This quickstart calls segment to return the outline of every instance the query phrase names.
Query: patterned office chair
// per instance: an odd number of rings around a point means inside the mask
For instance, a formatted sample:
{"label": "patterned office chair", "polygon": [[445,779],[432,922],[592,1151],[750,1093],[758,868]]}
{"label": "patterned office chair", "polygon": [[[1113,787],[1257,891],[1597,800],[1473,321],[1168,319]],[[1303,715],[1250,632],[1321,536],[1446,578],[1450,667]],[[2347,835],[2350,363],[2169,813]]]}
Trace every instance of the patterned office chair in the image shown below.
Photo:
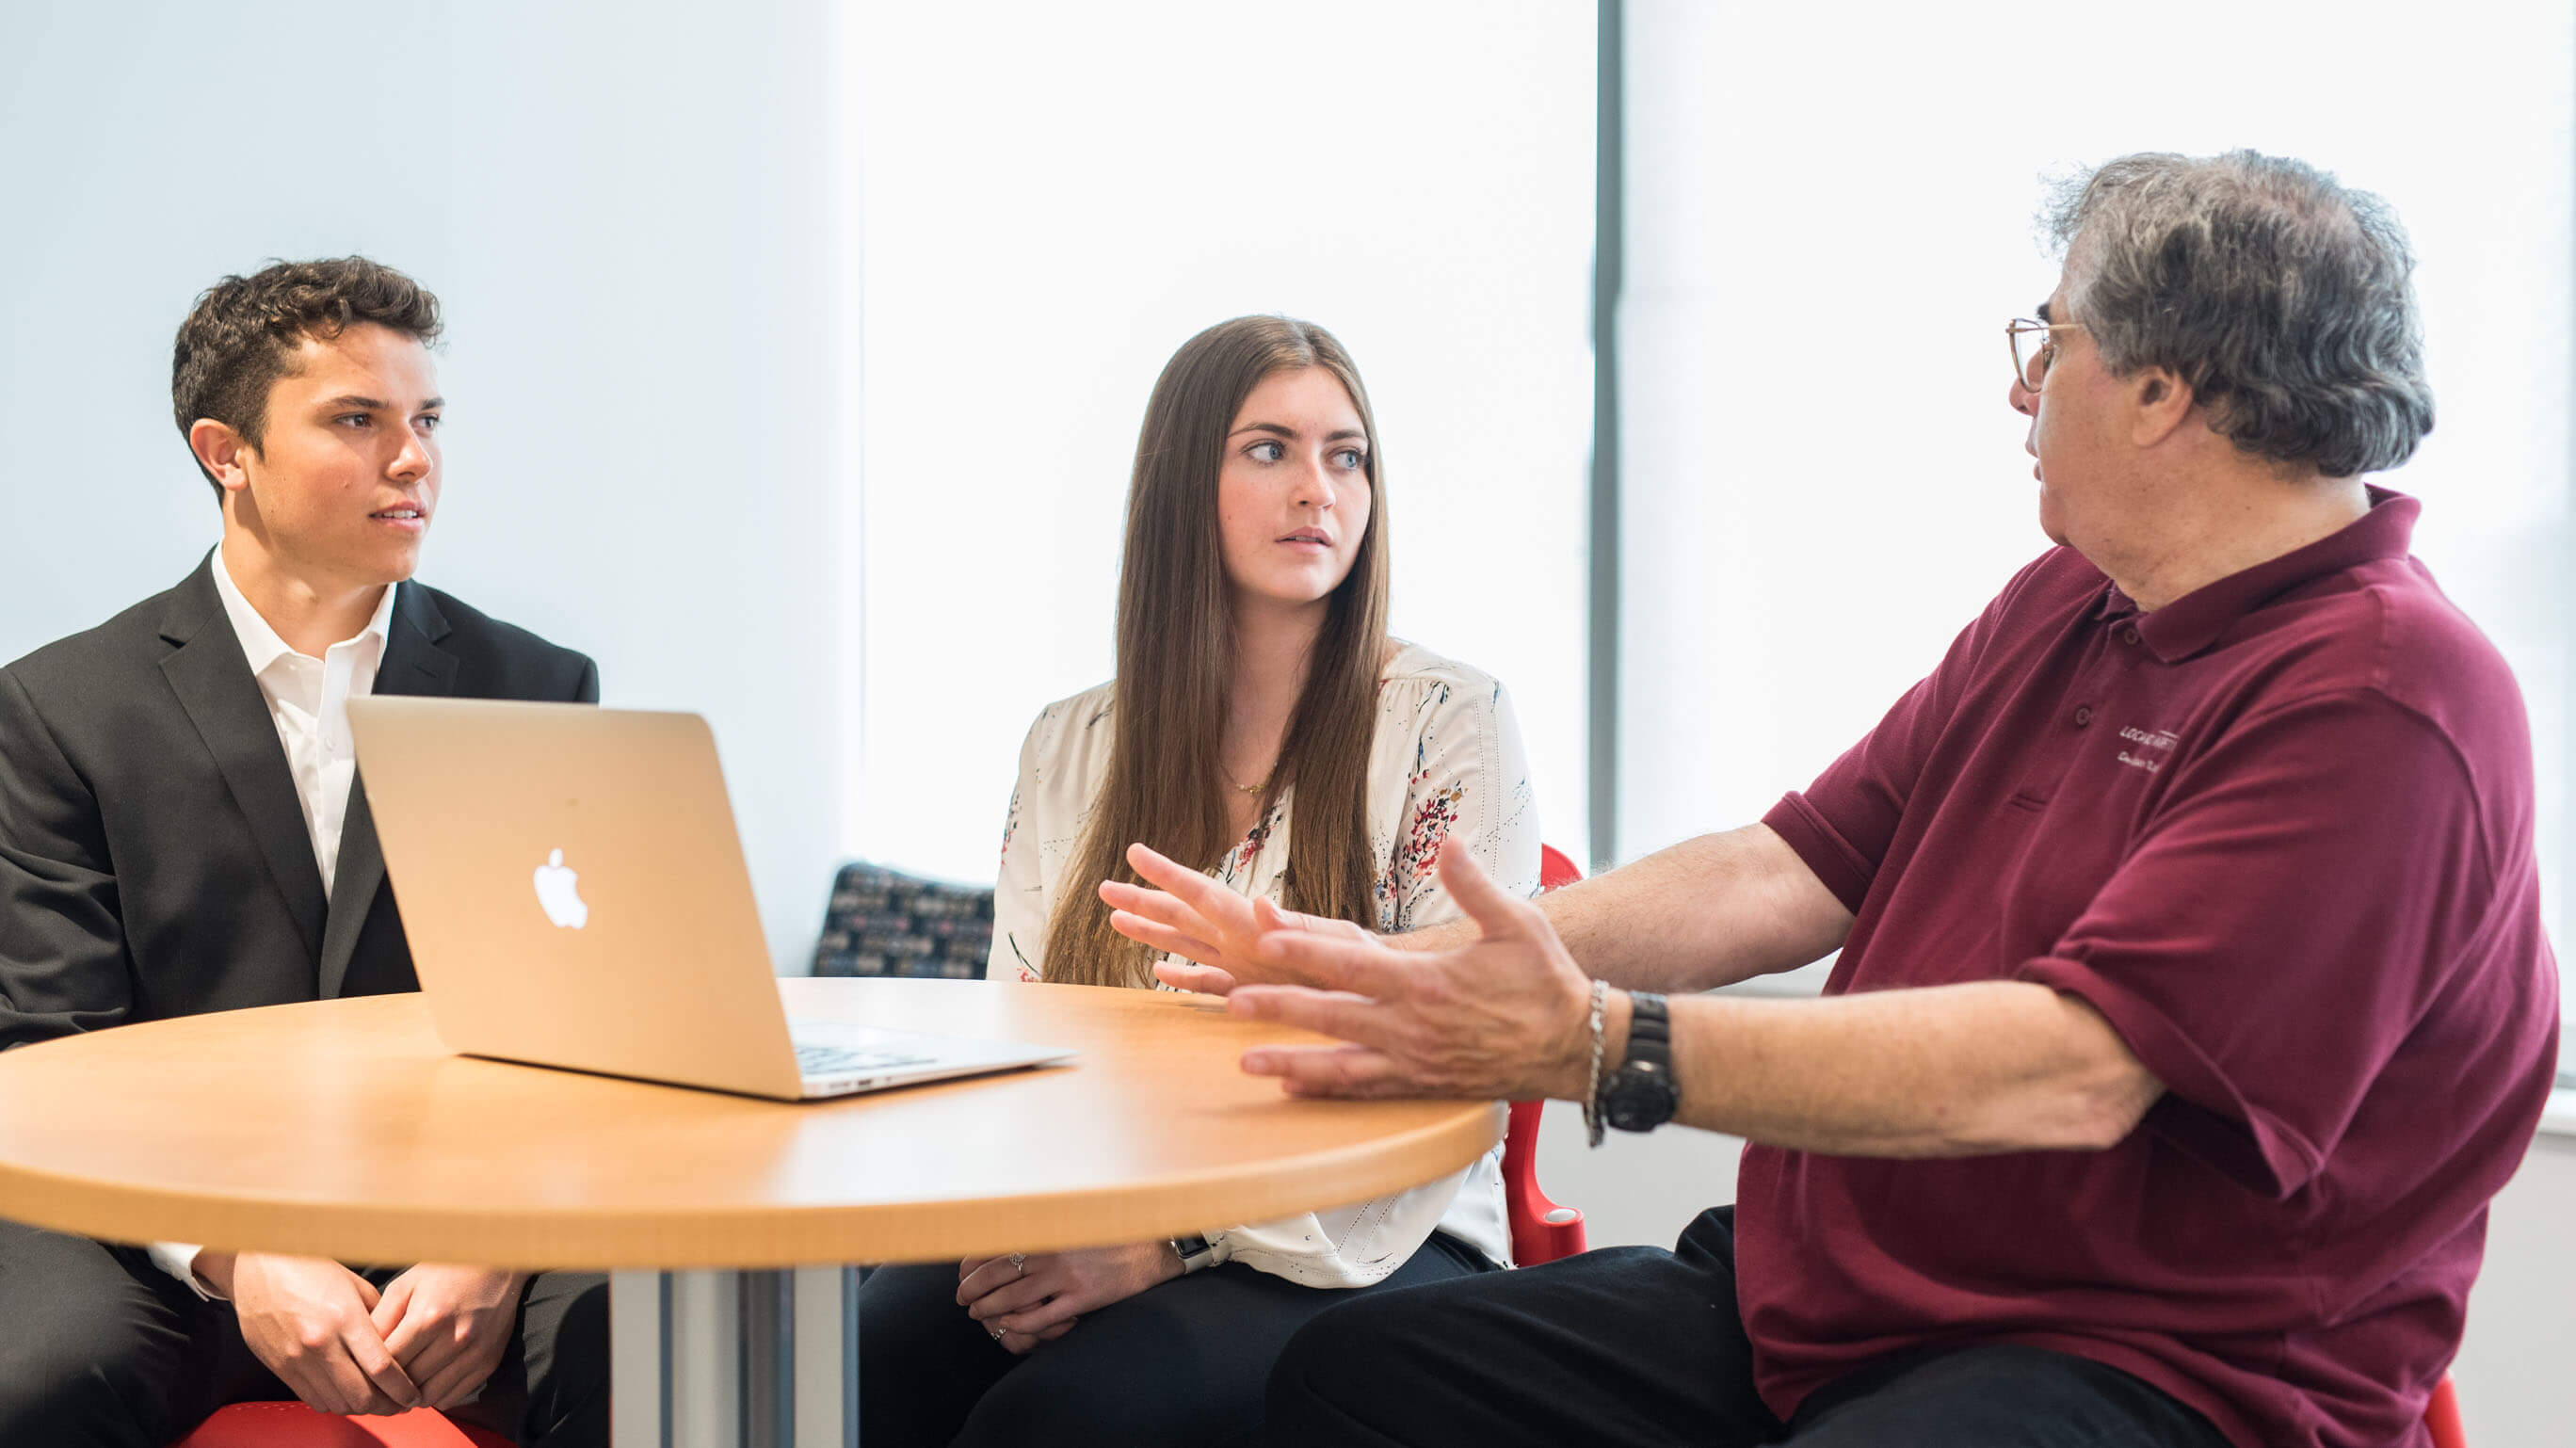
{"label": "patterned office chair", "polygon": [[989,954],[994,918],[994,889],[951,884],[909,875],[860,861],[846,865],[837,874],[814,959],[814,976],[878,976],[982,979]]}

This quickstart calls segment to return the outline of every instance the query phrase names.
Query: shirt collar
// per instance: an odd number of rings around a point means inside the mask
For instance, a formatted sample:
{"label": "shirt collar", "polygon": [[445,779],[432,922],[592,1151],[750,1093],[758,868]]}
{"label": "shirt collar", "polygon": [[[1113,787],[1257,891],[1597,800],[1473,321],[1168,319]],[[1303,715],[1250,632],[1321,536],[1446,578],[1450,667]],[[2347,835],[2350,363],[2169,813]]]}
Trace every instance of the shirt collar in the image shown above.
{"label": "shirt collar", "polygon": [[[296,654],[244,595],[231,578],[219,546],[215,553],[214,582],[223,608],[241,644],[251,673],[257,678],[279,659]],[[372,636],[381,644],[389,637],[390,619],[400,584],[388,584],[368,624],[350,642]]]}
{"label": "shirt collar", "polygon": [[[2371,507],[2364,516],[2323,539],[2205,585],[2159,609],[2139,616],[2136,626],[2146,647],[2162,662],[2175,663],[2212,645],[2237,621],[2281,595],[2312,581],[2375,561],[2407,557],[2420,504],[2414,497],[2371,485],[2366,488]],[[2137,613],[2137,605],[2112,583],[2094,616],[2105,619]]]}

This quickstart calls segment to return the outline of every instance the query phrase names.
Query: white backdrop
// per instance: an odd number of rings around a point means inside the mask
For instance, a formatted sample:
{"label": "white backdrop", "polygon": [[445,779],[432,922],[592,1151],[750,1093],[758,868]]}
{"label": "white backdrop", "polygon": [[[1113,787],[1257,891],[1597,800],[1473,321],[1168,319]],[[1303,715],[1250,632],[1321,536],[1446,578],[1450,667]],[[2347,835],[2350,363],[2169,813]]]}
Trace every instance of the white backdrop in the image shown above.
{"label": "white backdrop", "polygon": [[[1502,675],[1519,698],[1552,839],[1583,854],[1582,597],[1592,122],[1590,7],[1330,4],[1287,30],[1233,7],[860,6],[452,5],[410,16],[256,0],[221,13],[175,3],[23,9],[0,60],[0,190],[16,223],[0,235],[0,658],[93,622],[182,575],[215,534],[213,507],[165,418],[169,335],[199,287],[270,258],[363,250],[417,273],[448,302],[449,494],[422,576],[600,659],[610,702],[705,709],[717,723],[776,957],[802,959],[833,858],[860,851],[971,880],[987,873],[1013,746],[1038,704],[1106,676],[1120,496],[1143,397],[1168,350],[1205,322],[1246,310],[1292,310],[1340,330],[1371,379],[1386,431],[1401,630]],[[2394,483],[2427,499],[2419,550],[2517,666],[2540,738],[2546,860],[2564,870],[2571,17],[2562,5],[2349,12],[2320,29],[2297,7],[2186,7],[2174,25],[2109,38],[2069,15],[2040,35],[2007,8],[1759,7],[1637,0],[1631,6],[1622,855],[1752,816],[1862,730],[2039,539],[1995,332],[2049,289],[2031,226],[2040,172],[2137,148],[2253,145],[2309,156],[2395,201],[2417,238],[2441,426]]]}
{"label": "white backdrop", "polygon": [[842,712],[859,722],[862,764],[844,808],[845,838],[860,854],[965,880],[990,880],[1021,736],[1042,705],[1108,678],[1125,487],[1147,395],[1168,354],[1208,323],[1273,310],[1320,322],[1348,344],[1373,394],[1391,514],[1395,631],[1500,676],[1516,697],[1550,840],[1584,851],[1584,526],[1590,428],[1589,298],[1593,196],[1593,7],[1531,0],[1471,7],[1327,0],[1294,9],[1156,1],[1110,7],[981,4],[868,7],[848,34],[862,181],[864,514],[846,520],[865,623],[865,668]]}
{"label": "white backdrop", "polygon": [[231,4],[14,5],[0,51],[0,601],[0,660],[89,625],[181,579],[219,534],[218,512],[170,419],[170,348],[178,324],[203,286],[270,260],[362,252],[414,274],[446,303],[447,486],[420,578],[598,660],[607,704],[703,710],[719,737],[775,960],[798,969],[812,946],[836,849],[835,795],[846,734],[834,714],[840,658],[833,588],[835,507],[847,453],[828,425],[837,392],[834,28],[828,7],[777,1],[712,8],[670,0],[537,7],[481,0],[415,11],[249,0]]}
{"label": "white backdrop", "polygon": [[2008,410],[2004,323],[2049,295],[2057,272],[2037,241],[2042,180],[2131,151],[2256,149],[2302,157],[2390,200],[2415,241],[2438,425],[2411,463],[2384,481],[2425,501],[2415,550],[2514,665],[2533,715],[2548,910],[2561,921],[2566,867],[2571,214],[2576,214],[2576,14],[2565,5],[2181,4],[2144,26],[2127,10],[2059,10],[2041,27],[2020,6],[1783,6],[1632,0],[1628,8],[1629,290],[1622,316],[1624,515],[1620,856],[1753,818],[1866,731],[2019,566],[2042,550],[2022,417]]}

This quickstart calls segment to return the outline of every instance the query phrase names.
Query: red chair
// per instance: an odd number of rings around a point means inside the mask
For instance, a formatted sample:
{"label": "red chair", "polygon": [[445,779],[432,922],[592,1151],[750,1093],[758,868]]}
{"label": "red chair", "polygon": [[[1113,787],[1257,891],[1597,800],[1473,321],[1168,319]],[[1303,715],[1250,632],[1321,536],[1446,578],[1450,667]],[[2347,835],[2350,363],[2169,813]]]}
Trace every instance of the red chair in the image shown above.
{"label": "red chair", "polygon": [[233,1404],[218,1410],[173,1448],[516,1448],[509,1439],[482,1429],[456,1424],[435,1410],[424,1408],[384,1417],[352,1417],[321,1413],[298,1402],[259,1401]]}
{"label": "red chair", "polygon": [[2466,1448],[2466,1441],[2454,1380],[2446,1373],[2428,1401],[2425,1420],[2433,1448]]}
{"label": "red chair", "polygon": [[[1502,1164],[1513,1256],[1517,1264],[1529,1267],[1586,1251],[1586,1235],[1581,1211],[1548,1200],[1536,1179],[1535,1148],[1544,1106],[1542,1101],[1512,1102]],[[1581,870],[1559,850],[1541,845],[1540,890],[1545,892],[1582,879]]]}
{"label": "red chair", "polygon": [[1559,1205],[1547,1198],[1536,1181],[1534,1156],[1544,1102],[1532,1100],[1512,1103],[1502,1165],[1513,1258],[1518,1266],[1533,1266],[1586,1251],[1586,1234],[1582,1211]]}

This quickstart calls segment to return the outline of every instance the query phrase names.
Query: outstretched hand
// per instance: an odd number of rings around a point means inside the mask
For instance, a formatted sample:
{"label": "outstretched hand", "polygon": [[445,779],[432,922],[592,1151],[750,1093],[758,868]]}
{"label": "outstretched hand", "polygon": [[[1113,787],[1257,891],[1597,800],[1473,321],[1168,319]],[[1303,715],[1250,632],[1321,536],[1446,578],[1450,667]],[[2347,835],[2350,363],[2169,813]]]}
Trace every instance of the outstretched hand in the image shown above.
{"label": "outstretched hand", "polygon": [[1281,955],[1276,940],[1306,934],[1340,942],[1367,942],[1374,938],[1355,923],[1283,910],[1267,899],[1252,900],[1140,844],[1129,845],[1128,863],[1158,890],[1115,881],[1103,881],[1099,894],[1113,909],[1111,923],[1119,932],[1163,954],[1178,954],[1196,965],[1157,964],[1156,977],[1175,988],[1225,996],[1244,983],[1305,981],[1291,961]]}
{"label": "outstretched hand", "polygon": [[1243,983],[1231,989],[1231,1012],[1339,1037],[1345,1046],[1260,1046],[1242,1058],[1246,1072],[1280,1077],[1290,1093],[1305,1096],[1510,1098],[1586,1098],[1591,1088],[1590,983],[1535,905],[1506,893],[1474,863],[1465,846],[1453,836],[1437,855],[1438,878],[1478,931],[1477,938],[1457,950],[1401,952],[1351,926],[1342,930],[1270,928],[1244,937],[1229,936],[1223,959],[1248,961],[1275,983]]}

